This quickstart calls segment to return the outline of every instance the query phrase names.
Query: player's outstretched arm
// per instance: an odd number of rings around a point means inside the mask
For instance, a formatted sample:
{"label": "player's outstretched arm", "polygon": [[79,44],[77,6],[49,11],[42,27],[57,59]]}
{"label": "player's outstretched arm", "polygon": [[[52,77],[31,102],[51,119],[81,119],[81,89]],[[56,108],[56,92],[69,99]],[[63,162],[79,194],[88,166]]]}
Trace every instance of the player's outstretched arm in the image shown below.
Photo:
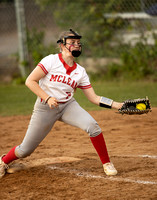
{"label": "player's outstretched arm", "polygon": [[[88,99],[88,100],[94,104],[104,107],[109,108],[120,109],[122,107],[123,103],[120,103],[107,98],[102,97],[97,95],[96,94],[93,88],[88,88],[90,89],[84,89],[83,91],[85,95]],[[105,104],[106,102],[106,106]]]}

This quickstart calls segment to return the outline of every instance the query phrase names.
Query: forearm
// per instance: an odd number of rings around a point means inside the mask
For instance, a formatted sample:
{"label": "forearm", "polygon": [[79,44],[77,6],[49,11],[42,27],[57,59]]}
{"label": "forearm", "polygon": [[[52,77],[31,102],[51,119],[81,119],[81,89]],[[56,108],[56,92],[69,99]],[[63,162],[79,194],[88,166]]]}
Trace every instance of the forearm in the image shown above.
{"label": "forearm", "polygon": [[25,85],[35,94],[44,100],[46,100],[49,95],[41,89],[41,88],[38,83],[39,82],[37,82],[33,80],[28,80],[30,79],[26,80]]}
{"label": "forearm", "polygon": [[121,103],[114,101],[111,99],[104,97],[100,97],[100,99],[99,106],[108,108],[119,109],[122,107],[123,103]]}
{"label": "forearm", "polygon": [[120,109],[122,107],[123,103],[121,103],[114,101],[111,99],[101,96],[96,95],[93,89],[94,88],[91,88],[83,90],[84,93],[88,99],[88,100],[94,104],[98,105],[102,107],[109,108]]}
{"label": "forearm", "polygon": [[99,105],[100,101],[100,99],[101,97],[96,95],[94,98],[88,98],[89,101],[94,104]]}
{"label": "forearm", "polygon": [[121,103],[114,101],[111,99],[105,97],[104,106],[101,104],[101,99],[104,97],[96,96],[95,99],[91,99],[90,101],[95,104],[103,107],[116,109],[120,109],[122,107],[123,103]]}

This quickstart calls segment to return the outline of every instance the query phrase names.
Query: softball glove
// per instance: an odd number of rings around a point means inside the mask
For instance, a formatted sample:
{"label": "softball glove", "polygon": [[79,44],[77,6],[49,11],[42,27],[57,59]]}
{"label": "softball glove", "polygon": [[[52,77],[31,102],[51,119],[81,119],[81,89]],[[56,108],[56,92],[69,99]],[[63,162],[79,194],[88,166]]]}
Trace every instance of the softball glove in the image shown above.
{"label": "softball glove", "polygon": [[132,99],[134,100],[129,99],[125,101],[124,102],[123,107],[122,105],[121,109],[117,110],[120,112],[118,113],[125,114],[130,114],[128,115],[135,114],[142,114],[147,113],[152,111],[150,101],[147,96],[146,98],[140,99],[141,98],[137,99]]}

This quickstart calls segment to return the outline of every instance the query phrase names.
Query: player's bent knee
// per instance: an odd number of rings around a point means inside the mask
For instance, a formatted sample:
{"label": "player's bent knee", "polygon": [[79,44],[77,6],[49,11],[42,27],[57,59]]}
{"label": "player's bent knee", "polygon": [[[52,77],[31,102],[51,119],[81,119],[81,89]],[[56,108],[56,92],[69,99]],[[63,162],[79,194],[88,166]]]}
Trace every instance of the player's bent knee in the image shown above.
{"label": "player's bent knee", "polygon": [[92,122],[94,123],[90,124],[89,128],[87,129],[87,133],[88,133],[90,137],[95,137],[101,133],[102,132],[101,129],[97,123],[98,122]]}

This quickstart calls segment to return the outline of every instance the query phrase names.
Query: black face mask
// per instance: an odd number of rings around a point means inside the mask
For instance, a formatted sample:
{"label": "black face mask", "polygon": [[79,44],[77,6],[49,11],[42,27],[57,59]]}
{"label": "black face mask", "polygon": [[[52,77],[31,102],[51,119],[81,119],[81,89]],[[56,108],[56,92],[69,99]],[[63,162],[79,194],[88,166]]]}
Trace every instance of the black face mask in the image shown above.
{"label": "black face mask", "polygon": [[79,57],[81,55],[81,51],[77,50],[74,50],[71,52],[73,57]]}

